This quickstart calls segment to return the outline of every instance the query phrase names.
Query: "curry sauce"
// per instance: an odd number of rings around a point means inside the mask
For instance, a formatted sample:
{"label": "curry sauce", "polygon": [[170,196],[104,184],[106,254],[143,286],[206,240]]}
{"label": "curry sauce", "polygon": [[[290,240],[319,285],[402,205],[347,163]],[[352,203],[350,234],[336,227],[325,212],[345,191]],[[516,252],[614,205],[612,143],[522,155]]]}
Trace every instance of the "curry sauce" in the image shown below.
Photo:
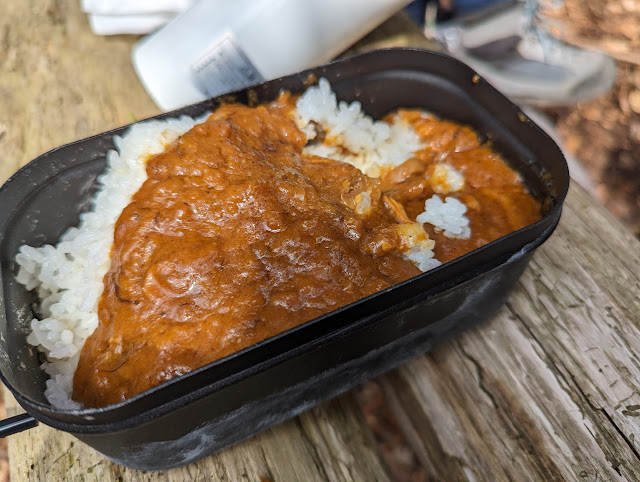
{"label": "curry sauce", "polygon": [[[117,402],[344,305],[421,273],[400,254],[407,248],[401,227],[410,226],[434,192],[427,180],[431,164],[444,160],[465,175],[465,187],[453,195],[467,205],[472,235],[470,239],[451,239],[425,225],[428,236],[436,241],[435,256],[443,263],[535,221],[540,218],[540,206],[527,192],[514,171],[486,145],[480,144],[473,130],[408,109],[397,113],[413,126],[427,146],[412,159],[374,179],[347,163],[302,154],[307,139],[287,114],[286,101],[252,108],[234,104],[222,106],[203,124],[198,125],[146,164],[148,178],[116,222],[110,269],[104,278],[104,292],[99,303],[99,326],[84,344],[74,379],[73,398],[88,407],[103,406]],[[364,193],[370,201],[363,210],[361,203]],[[397,209],[403,210],[408,220],[399,219]]]}
{"label": "curry sauce", "polygon": [[529,194],[518,174],[486,143],[480,143],[477,135],[471,128],[437,118],[416,110],[400,110],[398,114],[414,128],[426,146],[415,154],[415,159],[408,161],[383,175],[383,190],[403,204],[409,217],[413,219],[423,211],[425,199],[437,194],[426,179],[430,166],[444,161],[464,175],[464,186],[460,191],[450,194],[464,203],[467,208],[466,216],[469,220],[472,236],[468,239],[451,239],[428,224],[423,225],[431,239],[435,240],[434,256],[441,262],[450,261],[503,236],[537,221],[541,216],[541,204]]}

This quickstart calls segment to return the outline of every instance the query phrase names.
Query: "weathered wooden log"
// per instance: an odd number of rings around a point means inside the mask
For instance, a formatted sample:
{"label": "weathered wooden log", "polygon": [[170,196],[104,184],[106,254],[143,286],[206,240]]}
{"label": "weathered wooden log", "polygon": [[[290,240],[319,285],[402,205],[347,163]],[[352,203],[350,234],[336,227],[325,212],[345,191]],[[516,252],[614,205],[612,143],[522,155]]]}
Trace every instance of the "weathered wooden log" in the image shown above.
{"label": "weathered wooden log", "polygon": [[[165,471],[139,471],[125,468],[109,461],[100,454],[68,434],[43,425],[9,438],[11,481],[59,480],[104,481],[116,480],[137,481],[205,481],[214,480],[283,481],[304,480],[363,481],[390,480],[379,459],[374,445],[358,408],[349,394],[321,405],[231,448],[184,467]],[[14,413],[15,407],[8,411]]]}
{"label": "weathered wooden log", "polygon": [[[494,319],[379,379],[395,412],[431,479],[448,480],[608,480],[637,479],[640,469],[636,443],[640,402],[638,350],[640,338],[640,244],[581,188],[572,188],[559,229],[536,254],[506,306]],[[92,35],[77,1],[27,0],[1,3],[0,14],[0,183],[35,156],[58,145],[156,114],[157,109],[142,88],[128,59],[135,37],[102,38]],[[360,480],[386,480],[388,476],[351,395],[347,394],[221,453],[184,468],[159,473],[131,471],[113,464],[69,435],[43,426],[9,438],[12,480]],[[398,16],[354,49],[400,45],[429,45]],[[9,415],[17,412],[15,401],[8,399]]]}

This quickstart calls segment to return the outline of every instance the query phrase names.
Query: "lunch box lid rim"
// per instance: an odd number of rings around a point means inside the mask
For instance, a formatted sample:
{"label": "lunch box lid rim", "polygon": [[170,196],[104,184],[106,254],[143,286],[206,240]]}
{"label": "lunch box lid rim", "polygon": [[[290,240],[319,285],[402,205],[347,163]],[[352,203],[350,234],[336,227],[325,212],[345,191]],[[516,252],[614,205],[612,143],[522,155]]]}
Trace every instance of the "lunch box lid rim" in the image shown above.
{"label": "lunch box lid rim", "polygon": [[[248,351],[257,350],[269,343],[303,329],[308,325],[319,323],[330,317],[366,303],[376,297],[382,297],[407,285],[444,270],[452,271],[451,267],[461,265],[486,252],[526,232],[546,227],[542,234],[519,250],[531,248],[527,252],[533,251],[546,240],[557,223],[568,191],[569,181],[568,169],[565,161],[566,181],[562,183],[563,189],[556,195],[553,207],[538,221],[494,241],[436,269],[432,272],[423,273],[413,278],[333,311],[236,353],[230,356],[232,358],[240,357]],[[189,376],[211,368],[213,366],[224,362],[229,358],[225,358],[197,369],[182,377],[175,379],[137,395],[123,402],[98,409],[67,410],[59,409],[22,396],[13,386],[7,385],[15,395],[33,409],[41,410],[52,414],[84,416],[109,411],[114,411],[125,406],[133,404],[146,397],[152,396],[155,391],[161,389],[167,384],[175,384],[187,381]],[[0,189],[0,199],[7,190],[19,177],[24,169],[31,167],[39,160],[51,155],[55,152],[97,138],[118,135],[134,124],[147,120],[188,115],[185,111],[202,108],[220,98],[211,99],[142,120],[55,148],[39,156],[11,176]],[[368,52],[332,62],[328,64],[268,82],[264,84],[280,82],[284,79],[296,77],[301,78],[319,70],[338,67],[343,64],[355,62],[371,56],[384,56],[399,52],[416,52],[421,57],[425,55],[434,55],[455,62],[457,66],[466,69],[470,75],[477,75],[471,68],[456,59],[442,53],[413,48],[392,48]],[[11,218],[12,214],[26,198],[15,204],[14,209],[0,213],[0,244],[4,238],[4,228]],[[519,108],[487,83],[488,87],[500,95],[514,110],[522,114]],[[530,120],[529,124],[555,145],[547,133]],[[230,93],[226,95],[235,95],[255,89],[256,86]],[[561,159],[565,158],[558,149]],[[6,381],[4,375],[0,374],[1,378]]]}

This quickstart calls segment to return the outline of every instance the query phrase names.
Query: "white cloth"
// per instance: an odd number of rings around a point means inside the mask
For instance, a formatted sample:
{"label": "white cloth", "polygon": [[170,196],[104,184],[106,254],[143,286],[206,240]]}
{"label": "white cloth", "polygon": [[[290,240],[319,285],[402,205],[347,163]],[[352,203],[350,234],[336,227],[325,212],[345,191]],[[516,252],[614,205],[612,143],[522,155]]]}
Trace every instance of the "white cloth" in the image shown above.
{"label": "white cloth", "polygon": [[189,7],[193,2],[193,0],[82,0],[82,10],[88,13],[100,15],[133,15],[163,13],[178,13]]}
{"label": "white cloth", "polygon": [[90,26],[93,32],[99,35],[134,34],[145,34],[153,31],[161,27],[170,21],[177,15],[191,6],[194,0],[81,0],[82,10],[88,14]]}
{"label": "white cloth", "polygon": [[153,31],[163,26],[174,18],[175,14],[166,14],[131,15],[99,15],[89,14],[89,20],[90,26],[93,32],[98,35],[137,34],[145,34]]}

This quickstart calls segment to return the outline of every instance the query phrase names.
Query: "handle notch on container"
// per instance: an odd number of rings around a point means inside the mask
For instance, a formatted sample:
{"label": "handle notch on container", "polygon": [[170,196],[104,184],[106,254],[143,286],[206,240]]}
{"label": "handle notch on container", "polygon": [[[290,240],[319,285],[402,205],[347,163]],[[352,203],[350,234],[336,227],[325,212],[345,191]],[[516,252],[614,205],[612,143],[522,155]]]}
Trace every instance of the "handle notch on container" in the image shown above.
{"label": "handle notch on container", "polygon": [[33,417],[27,413],[23,413],[0,421],[0,439],[8,436],[34,427],[38,425],[38,421]]}

